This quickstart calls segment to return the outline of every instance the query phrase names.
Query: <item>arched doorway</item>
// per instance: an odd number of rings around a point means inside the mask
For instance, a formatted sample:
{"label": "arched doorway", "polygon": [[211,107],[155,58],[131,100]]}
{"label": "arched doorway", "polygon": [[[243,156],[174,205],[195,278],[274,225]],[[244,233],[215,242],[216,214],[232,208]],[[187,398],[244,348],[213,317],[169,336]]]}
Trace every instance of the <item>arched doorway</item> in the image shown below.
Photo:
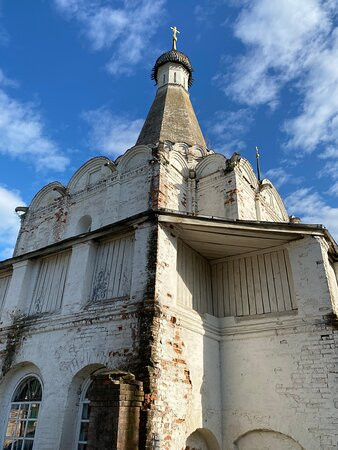
{"label": "arched doorway", "polygon": [[220,450],[220,447],[217,441],[212,432],[204,428],[200,428],[195,430],[192,434],[190,434],[186,441],[186,445],[185,450]]}

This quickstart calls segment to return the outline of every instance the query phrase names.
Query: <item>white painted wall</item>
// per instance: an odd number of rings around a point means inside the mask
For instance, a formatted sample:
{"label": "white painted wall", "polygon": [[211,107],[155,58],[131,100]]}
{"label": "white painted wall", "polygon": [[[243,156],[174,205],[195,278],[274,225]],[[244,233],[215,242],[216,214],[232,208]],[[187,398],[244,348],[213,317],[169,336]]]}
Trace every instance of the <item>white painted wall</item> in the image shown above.
{"label": "white painted wall", "polygon": [[[290,260],[297,310],[262,316],[216,318],[207,309],[197,312],[193,308],[196,299],[187,302],[183,297],[184,289],[177,291],[177,235],[159,226],[155,299],[162,310],[155,322],[158,332],[156,367],[158,371],[157,396],[154,402],[154,429],[159,448],[174,449],[184,448],[187,437],[197,429],[208,430],[223,449],[245,448],[249,439],[259,438],[254,430],[269,429],[290,437],[307,450],[333,450],[337,439],[337,398],[331,394],[338,389],[334,372],[337,333],[326,319],[336,301],[336,280],[327,255],[327,246],[321,237],[309,237],[287,244],[287,250]],[[18,332],[11,370],[0,382],[0,410],[7,412],[14,387],[20,378],[29,372],[41,376],[44,388],[43,407],[36,437],[38,450],[52,450],[69,447],[74,431],[74,420],[81,383],[97,367],[121,368],[139,354],[138,323],[134,313],[146,290],[147,278],[149,225],[145,223],[136,227],[134,244],[129,269],[129,295],[93,304],[89,302],[98,244],[90,241],[74,245],[70,257],[61,310],[36,318],[22,335]],[[116,161],[117,173],[102,165],[107,160],[94,161],[80,169],[68,184],[69,197],[61,197],[49,188],[39,193],[23,224],[17,250],[18,255],[74,235],[79,221],[85,215],[91,215],[92,230],[146,210],[152,204],[185,212],[189,211],[229,218],[252,218],[255,211],[255,180],[247,165],[225,174],[226,158],[203,155],[201,149],[175,145],[182,157],[165,155],[165,162],[150,164],[151,150],[146,148],[133,148]],[[18,313],[28,313],[38,275],[39,259],[28,259],[13,264],[12,278],[3,301],[2,326],[10,325]],[[4,328],[0,335],[0,357],[8,356],[8,328]],[[267,219],[276,220],[285,219],[283,210],[270,217],[266,208]],[[208,306],[209,300],[200,289],[198,302]],[[4,432],[6,414],[0,415],[0,436]],[[196,170],[196,178],[190,177],[190,170]],[[251,431],[249,438],[239,439]]]}
{"label": "white painted wall", "polygon": [[[100,367],[121,369],[137,359],[139,350],[139,321],[136,315],[138,304],[143,298],[147,280],[147,249],[150,226],[146,222],[137,226],[134,233],[133,244],[128,253],[129,266],[125,270],[123,265],[119,266],[119,250],[116,263],[120,276],[124,270],[131,278],[128,284],[128,299],[121,296],[90,304],[91,282],[97,268],[95,264],[98,247],[90,241],[74,246],[70,257],[67,281],[62,299],[62,308],[52,314],[43,314],[25,322],[25,329],[21,331],[20,325],[14,326],[10,339],[8,333],[11,329],[3,328],[0,332],[0,367],[8,357],[12,358],[10,371],[0,378],[0,446],[6,427],[11,398],[18,381],[28,374],[35,374],[40,377],[43,385],[43,397],[36,434],[35,447],[40,450],[72,449],[74,444],[78,407],[81,385],[94,370]],[[35,266],[27,260],[14,265],[12,280],[5,301],[3,318],[7,317],[7,325],[11,324],[14,316],[20,312],[28,313],[34,287],[24,290]],[[130,243],[130,233],[127,237],[118,239],[120,249],[127,248],[120,244],[123,238]],[[14,345],[14,352],[10,354],[9,345]]]}
{"label": "white painted wall", "polygon": [[[298,310],[257,316],[216,318],[208,314],[198,313],[191,308],[193,303],[186,302],[182,288],[176,290],[174,280],[175,256],[177,248],[177,239],[169,230],[161,229],[158,256],[157,295],[164,309],[160,324],[161,348],[159,356],[161,375],[158,380],[158,410],[156,426],[160,448],[184,448],[187,437],[197,429],[203,428],[211,432],[223,450],[256,448],[249,445],[261,445],[278,450],[294,449],[321,450],[334,450],[338,437],[335,421],[337,414],[337,404],[331,394],[337,390],[337,379],[330,373],[335,364],[337,333],[330,325],[326,325],[324,316],[332,310],[328,279],[325,273],[322,252],[327,250],[320,239],[310,237],[288,244],[288,249]],[[262,435],[262,430],[270,430],[274,432]],[[175,269],[180,271],[180,262]]]}
{"label": "white painted wall", "polygon": [[188,91],[189,73],[181,64],[177,64],[169,62],[159,67],[157,77],[157,83],[159,88],[165,85],[170,84],[177,84],[181,86]]}
{"label": "white painted wall", "polygon": [[[43,247],[84,232],[82,224],[85,219],[90,225],[90,229],[95,230],[153,208],[159,207],[182,212],[219,217],[228,219],[257,220],[284,222],[289,220],[283,204],[276,190],[267,183],[261,193],[257,195],[258,183],[249,162],[243,159],[230,171],[226,170],[227,160],[223,155],[211,153],[196,146],[189,147],[185,144],[174,144],[166,143],[160,154],[160,165],[153,159],[152,150],[146,146],[137,146],[130,149],[113,163],[108,158],[100,157],[94,158],[83,165],[73,176],[66,187],[57,182],[47,185],[35,196],[23,220],[14,255],[20,255]],[[171,69],[171,65],[164,65],[160,69],[164,68]],[[108,162],[113,170],[106,168]]]}
{"label": "white painted wall", "polygon": [[65,189],[66,195],[61,195],[53,190],[59,183],[52,183],[41,190],[34,198],[22,223],[15,254],[18,255],[41,248],[45,246],[79,234],[79,225],[85,216],[92,219],[91,230],[95,230],[104,226],[132,216],[149,209],[150,203],[150,187],[153,168],[149,163],[152,157],[150,148],[143,146],[137,146],[128,151],[116,161],[116,170],[112,171],[105,166],[109,159],[102,157],[94,158],[83,165],[73,176]]}

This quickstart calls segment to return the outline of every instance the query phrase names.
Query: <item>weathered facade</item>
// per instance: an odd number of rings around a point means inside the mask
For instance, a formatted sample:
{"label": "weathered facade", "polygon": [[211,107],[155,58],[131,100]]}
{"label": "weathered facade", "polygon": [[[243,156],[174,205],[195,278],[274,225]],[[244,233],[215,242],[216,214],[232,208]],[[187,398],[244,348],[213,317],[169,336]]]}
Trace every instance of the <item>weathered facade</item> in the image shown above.
{"label": "weathered facade", "polygon": [[102,156],[91,159],[74,174],[67,186],[52,182],[37,194],[24,214],[14,256],[0,263],[0,362],[0,434],[4,449],[66,450],[77,449],[227,449],[283,449],[335,450],[338,438],[337,353],[337,246],[323,226],[291,223],[282,200],[269,180],[258,181],[249,162],[236,153],[229,159],[207,149],[187,92],[193,75],[189,58],[173,49],[159,58],[152,73],[159,87],[136,146],[128,150],[114,162]]}

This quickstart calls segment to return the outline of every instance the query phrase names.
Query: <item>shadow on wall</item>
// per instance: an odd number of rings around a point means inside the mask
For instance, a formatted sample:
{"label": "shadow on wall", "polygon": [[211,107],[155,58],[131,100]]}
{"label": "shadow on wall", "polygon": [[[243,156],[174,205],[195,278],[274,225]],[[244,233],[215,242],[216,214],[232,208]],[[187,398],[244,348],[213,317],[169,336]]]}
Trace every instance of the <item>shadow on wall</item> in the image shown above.
{"label": "shadow on wall", "polygon": [[[195,378],[192,382],[192,386],[195,391],[193,395],[196,402],[197,411],[193,414],[196,425],[200,425],[186,440],[186,450],[216,450],[221,448],[218,442],[221,442],[221,390],[219,341],[205,332],[196,336],[191,351],[196,354],[196,360],[190,359],[190,365],[194,366]],[[178,247],[177,266],[178,278],[177,293],[180,304],[195,311],[200,317],[204,330],[208,329],[205,319],[205,313],[213,314],[211,290],[211,273],[208,261],[182,241],[178,239]]]}
{"label": "shadow on wall", "polygon": [[[203,326],[202,338],[196,335],[192,351],[196,353],[196,360],[191,362],[197,375],[195,379],[200,385],[201,416],[196,411],[202,430],[210,428],[221,444],[223,437],[223,448],[243,450],[299,450],[303,448],[289,436],[271,430],[257,429],[244,434],[240,438],[236,437],[251,426],[257,428],[262,426],[255,418],[255,411],[260,415],[269,410],[267,404],[272,405],[273,398],[262,399],[257,390],[253,390],[252,375],[259,381],[274,374],[274,359],[268,359],[266,351],[267,341],[260,339],[250,341],[250,345],[242,338],[219,339],[213,332],[213,326],[218,323],[216,317],[235,316],[241,304],[240,315],[244,315],[244,303],[235,288],[236,276],[225,278],[223,269],[211,272],[209,261],[182,241],[178,240],[177,270],[178,274],[177,293],[179,304],[193,310],[199,315]],[[216,444],[209,444],[204,435],[193,433],[186,444],[189,450],[217,449]],[[258,312],[258,293],[261,289],[252,293]],[[278,411],[271,418],[271,423],[278,422]],[[249,311],[250,298],[247,294],[247,311]],[[289,296],[290,312],[293,305]],[[222,300],[224,308],[218,307]],[[261,308],[263,313],[263,304],[261,299]],[[224,303],[226,297],[230,302]],[[282,253],[282,261],[286,261]],[[198,437],[200,444],[195,442]],[[247,421],[250,416],[250,426]],[[284,427],[283,432],[289,429]],[[274,429],[278,426],[271,425]]]}
{"label": "shadow on wall", "polygon": [[78,430],[76,425],[79,418],[79,401],[83,388],[88,384],[86,384],[90,376],[96,371],[106,367],[102,364],[98,363],[99,364],[90,364],[83,368],[75,374],[71,382],[67,395],[67,401],[62,430],[61,444],[60,448],[65,449],[72,449],[77,438],[75,434]]}
{"label": "shadow on wall", "polygon": [[84,215],[86,216],[82,216],[78,222],[76,232],[76,234],[88,233],[87,232],[91,231],[92,221],[92,219],[90,215]]}
{"label": "shadow on wall", "polygon": [[281,433],[270,430],[254,430],[245,434],[238,438],[235,442],[235,449],[238,450],[272,450],[270,449],[279,450],[305,450],[302,446],[290,437]]}
{"label": "shadow on wall", "polygon": [[[203,380],[200,389],[203,425],[205,428],[197,430],[205,440],[205,446],[199,445],[188,447],[188,442],[186,447],[190,450],[219,450],[223,448],[222,437],[222,428],[223,424],[222,417],[222,400],[221,371],[220,360],[219,341],[207,335],[206,326],[205,314],[199,314],[202,320],[204,332],[203,339]],[[211,295],[209,295],[207,300],[211,301]],[[207,427],[213,430],[212,434]],[[194,433],[190,436],[194,437]]]}

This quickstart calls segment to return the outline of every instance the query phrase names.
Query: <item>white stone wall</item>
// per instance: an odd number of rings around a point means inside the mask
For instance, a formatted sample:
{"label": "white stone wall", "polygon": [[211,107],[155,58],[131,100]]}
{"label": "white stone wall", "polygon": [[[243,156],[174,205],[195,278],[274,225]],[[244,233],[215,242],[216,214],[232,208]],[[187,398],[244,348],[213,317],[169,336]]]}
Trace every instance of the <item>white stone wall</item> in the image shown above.
{"label": "white stone wall", "polygon": [[[108,158],[100,157],[94,158],[82,166],[73,176],[65,188],[59,183],[53,183],[43,188],[34,198],[23,220],[16,248],[15,255],[23,254],[87,231],[82,229],[79,225],[84,216],[91,218],[91,231],[132,216],[149,209],[150,205],[150,189],[153,170],[153,166],[148,162],[152,160],[151,149],[144,146],[137,146],[128,151],[113,164]],[[104,165],[108,163],[113,169],[111,170]],[[61,193],[53,189],[61,189]]]}
{"label": "white stone wall", "polygon": [[[218,340],[213,336],[205,337],[203,329],[200,325],[200,316],[195,312],[177,307],[177,283],[176,260],[177,238],[160,227],[159,231],[158,252],[158,267],[156,281],[156,296],[163,309],[163,313],[157,323],[159,328],[158,333],[161,340],[158,353],[157,399],[154,406],[155,410],[154,430],[157,444],[157,449],[184,449],[187,437],[197,428],[210,428],[220,439],[220,397],[219,346]],[[183,316],[188,317],[189,327],[182,326]]]}
{"label": "white stone wall", "polygon": [[150,148],[146,146],[137,146],[132,148],[114,162],[104,157],[94,158],[83,165],[73,176],[66,187],[56,182],[47,185],[37,193],[23,219],[14,255],[20,255],[43,247],[73,236],[111,224],[153,208],[164,208],[170,210],[230,219],[274,221],[289,221],[283,203],[276,191],[266,179],[264,189],[259,194],[257,180],[248,161],[242,159],[229,170],[229,161],[223,155],[211,153],[196,146],[190,147],[185,144],[175,144],[165,143],[155,159]]}
{"label": "white stone wall", "polygon": [[[97,367],[123,368],[130,359],[137,358],[138,346],[133,337],[138,332],[138,324],[136,319],[122,319],[121,314],[113,311],[107,312],[98,309],[95,314],[78,315],[78,317],[60,319],[49,324],[41,322],[24,333],[22,342],[15,356],[13,368],[1,382],[0,387],[0,410],[4,413],[0,414],[0,437],[4,435],[11,397],[19,380],[29,373],[39,374],[43,385],[43,396],[36,435],[35,448],[42,450],[51,450],[66,448],[70,450],[73,446],[74,433],[76,428],[76,414],[68,417],[69,421],[65,421],[66,408],[70,408],[76,413],[79,399],[79,395],[72,399],[68,397],[72,384],[81,371],[87,372],[87,378]],[[61,447],[60,442],[65,433],[68,437],[69,445]],[[79,393],[80,383],[75,387]]]}
{"label": "white stone wall", "polygon": [[[320,237],[307,237],[287,244],[285,250],[290,260],[293,285],[292,310],[268,314],[220,318],[213,316],[209,289],[192,289],[191,282],[200,282],[204,276],[190,277],[190,284],[183,281],[178,291],[177,235],[159,225],[158,234],[155,290],[155,303],[160,310],[151,323],[153,354],[156,375],[150,402],[153,413],[152,430],[155,449],[184,449],[189,435],[215,450],[217,445],[223,449],[247,449],[253,443],[273,442],[277,450],[300,447],[309,450],[333,450],[337,442],[337,397],[337,381],[335,374],[337,333],[331,320],[332,311],[337,311],[337,280],[326,242]],[[148,266],[152,256],[147,253],[151,226],[142,220],[135,227],[133,245],[128,248],[128,290],[116,288],[116,298],[100,297],[102,302],[91,303],[93,276],[100,243],[87,238],[70,241],[67,248],[70,253],[61,301],[53,310],[46,308],[43,314],[26,318],[32,313],[31,304],[39,274],[41,256],[23,258],[14,263],[9,284],[2,288],[1,308],[0,355],[4,375],[0,380],[0,412],[0,437],[4,431],[10,400],[15,386],[26,373],[38,374],[43,384],[43,402],[35,446],[40,450],[71,449],[74,441],[76,414],[81,385],[96,368],[103,367],[123,369],[135,363],[140,355],[140,337],[139,306],[148,288]],[[114,163],[104,158],[95,159],[85,164],[72,178],[66,188],[54,183],[41,190],[33,201],[23,223],[16,251],[19,255],[82,233],[83,217],[91,217],[91,229],[95,230],[152,208],[164,208],[182,212],[235,219],[287,221],[286,212],[276,191],[266,183],[263,191],[257,195],[257,181],[251,168],[245,160],[230,168],[225,156],[209,154],[196,147],[167,143],[155,160],[150,148],[141,146],[131,149]],[[196,264],[200,273],[209,262],[189,256],[185,265]],[[107,253],[113,262],[116,247],[113,252]]]}
{"label": "white stone wall", "polygon": [[189,196],[188,185],[188,181],[186,175],[182,169],[171,165],[163,165],[160,169],[160,177],[159,196],[158,201],[159,207],[175,211],[190,212],[188,200]]}
{"label": "white stone wall", "polygon": [[155,423],[158,449],[184,449],[187,437],[197,429],[211,433],[223,450],[257,448],[261,445],[273,445],[276,450],[296,449],[317,450],[335,450],[338,438],[336,424],[338,415],[336,395],[331,395],[337,391],[338,381],[333,371],[337,361],[337,347],[338,335],[328,318],[332,308],[329,285],[323,262],[323,255],[327,249],[320,238],[308,237],[288,244],[298,310],[294,311],[239,318],[231,317],[218,319],[207,314],[200,314],[183,304],[175,285],[175,262],[178,239],[165,229],[160,229],[157,281],[157,296],[163,307],[163,314],[158,324],[161,341],[159,356],[159,376],[157,382],[158,397]]}
{"label": "white stone wall", "polygon": [[[14,265],[12,279],[6,295],[1,319],[2,325],[0,332],[0,365],[2,372],[0,379],[0,441],[5,431],[11,399],[16,386],[22,378],[29,374],[35,374],[40,378],[43,386],[43,395],[34,447],[40,450],[76,449],[76,424],[81,386],[96,369],[103,367],[120,370],[128,370],[139,361],[140,343],[140,322],[138,316],[139,305],[143,298],[148,280],[148,268],[147,249],[151,227],[147,222],[136,226],[133,242],[133,251],[129,256],[131,268],[130,295],[101,301],[91,302],[91,282],[95,268],[97,244],[89,241],[73,245],[69,263],[67,279],[60,310],[53,314],[44,314],[29,316],[29,309],[36,276],[32,276],[35,269],[34,262],[24,261]],[[27,284],[30,279],[31,283],[27,290]]]}
{"label": "white stone wall", "polygon": [[219,217],[232,220],[236,219],[247,220],[255,220],[277,222],[288,222],[289,220],[282,200],[276,190],[268,180],[263,180],[263,188],[259,186],[258,181],[249,162],[242,157],[231,169],[227,166],[232,162],[219,154],[211,154],[202,160],[196,167],[196,201],[197,205],[196,212],[198,214]]}
{"label": "white stone wall", "polygon": [[[254,443],[271,442],[276,449],[334,450],[338,436],[336,427],[337,407],[335,374],[337,334],[329,320],[332,309],[332,281],[328,276],[327,245],[322,238],[310,236],[287,244],[293,278],[297,311],[252,316],[219,318],[198,312],[182,304],[181,291],[177,289],[177,236],[168,229],[159,226],[155,298],[162,312],[154,318],[155,377],[152,395],[152,430],[155,449],[184,449],[188,435],[211,448],[234,449],[247,449]],[[22,328],[17,314],[29,311],[29,295],[33,293],[36,268],[34,261],[23,261],[14,265],[12,279],[6,295],[2,322],[15,327],[3,329],[0,336],[0,355],[6,371],[0,383],[0,410],[7,412],[0,416],[0,436],[4,432],[10,399],[16,385],[25,374],[33,373],[39,376],[43,384],[43,400],[35,443],[39,450],[71,449],[75,438],[77,407],[82,384],[95,369],[102,367],[125,369],[139,359],[139,321],[137,317],[137,305],[142,299],[147,286],[149,224],[145,223],[136,227],[129,297],[105,302],[88,303],[98,244],[91,241],[76,243],[72,248],[61,311],[28,319]]]}

